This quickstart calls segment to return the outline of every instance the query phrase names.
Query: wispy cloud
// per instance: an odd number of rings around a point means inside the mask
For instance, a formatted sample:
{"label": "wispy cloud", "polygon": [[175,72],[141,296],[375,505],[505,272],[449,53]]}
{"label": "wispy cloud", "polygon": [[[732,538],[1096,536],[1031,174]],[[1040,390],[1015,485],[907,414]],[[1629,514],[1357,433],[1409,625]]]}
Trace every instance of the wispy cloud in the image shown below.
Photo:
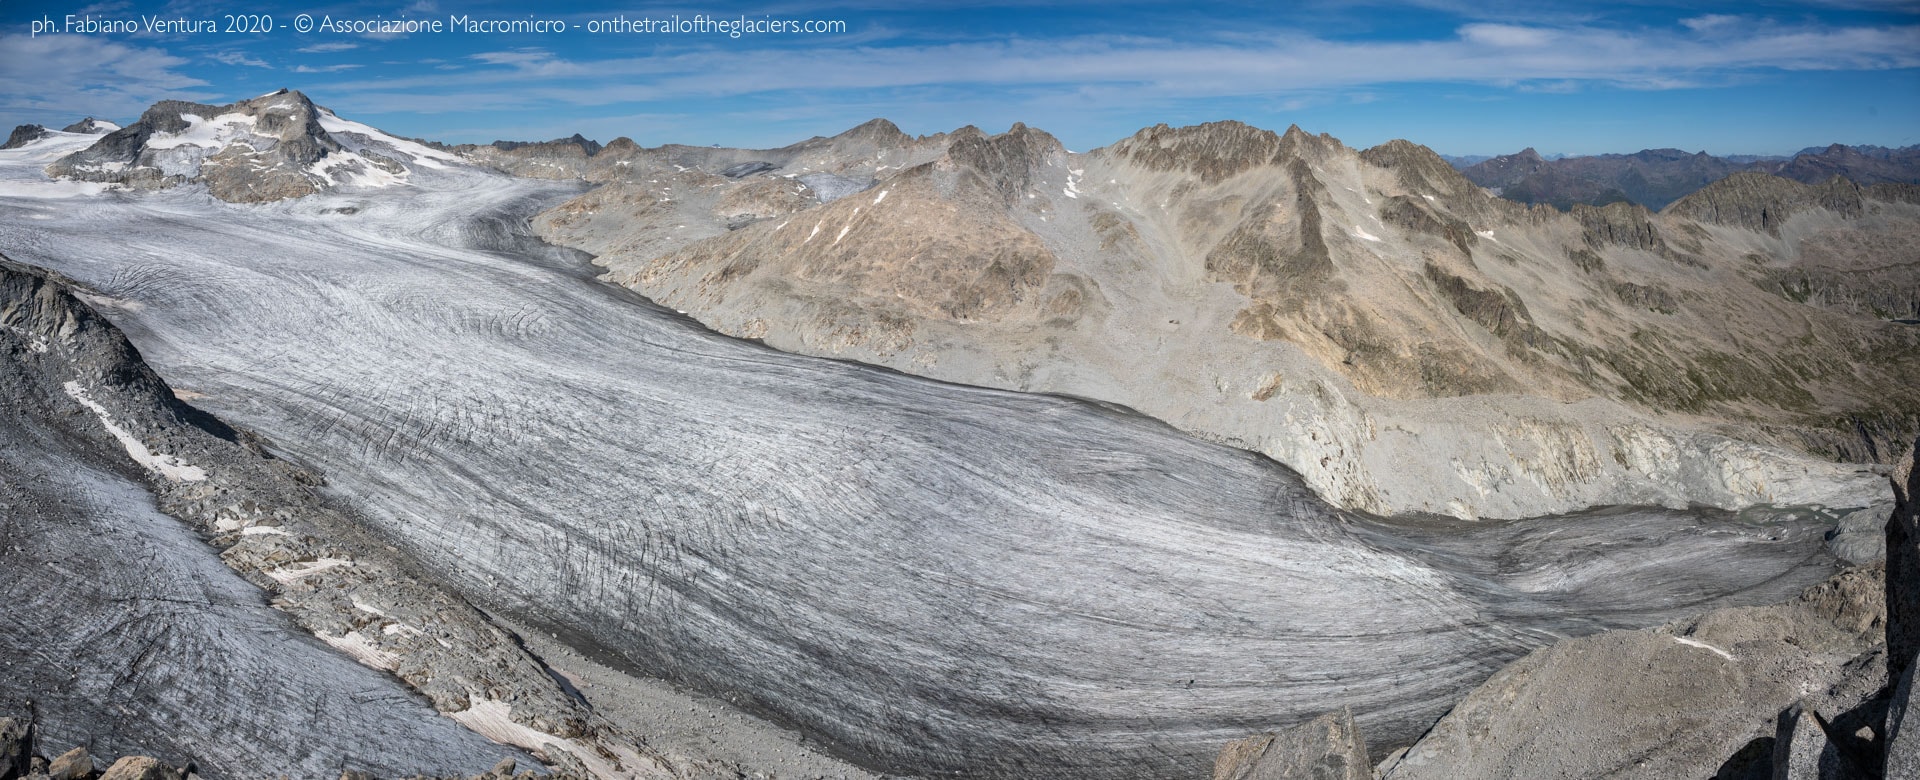
{"label": "wispy cloud", "polygon": [[1716,76],[1753,71],[1861,70],[1920,67],[1920,26],[1868,27],[1791,27],[1735,18],[1665,30],[1622,30],[1591,26],[1536,26],[1478,23],[1458,27],[1451,37],[1420,41],[1336,40],[1286,33],[1255,42],[1195,42],[1096,36],[912,46],[737,50],[714,48],[645,57],[573,61],[538,48],[490,52],[471,57],[490,66],[457,74],[341,83],[335,88],[359,92],[390,92],[434,88],[440,92],[490,92],[504,85],[542,85],[535,99],[580,105],[800,91],[918,88],[958,85],[1037,88],[1076,93],[1113,89],[1140,98],[1196,98],[1272,94],[1393,84],[1466,83],[1563,91],[1571,85],[1622,86],[1638,89],[1678,89],[1712,82]]}
{"label": "wispy cloud", "polygon": [[213,60],[227,65],[263,68],[271,68],[272,66],[260,59],[247,55],[242,52],[229,50],[214,53],[208,56]]}
{"label": "wispy cloud", "polygon": [[315,74],[341,72],[362,67],[358,64],[336,64],[324,66],[314,66],[302,65],[294,67],[291,72],[302,74]]}
{"label": "wispy cloud", "polygon": [[359,48],[359,44],[351,42],[326,42],[298,48],[296,51],[303,53],[332,53],[353,50]]}
{"label": "wispy cloud", "polygon": [[121,120],[136,116],[155,101],[168,98],[195,99],[211,96],[199,89],[208,83],[181,73],[189,61],[156,49],[132,46],[96,37],[73,35],[31,37],[23,34],[0,36],[0,104],[22,113],[89,114]]}

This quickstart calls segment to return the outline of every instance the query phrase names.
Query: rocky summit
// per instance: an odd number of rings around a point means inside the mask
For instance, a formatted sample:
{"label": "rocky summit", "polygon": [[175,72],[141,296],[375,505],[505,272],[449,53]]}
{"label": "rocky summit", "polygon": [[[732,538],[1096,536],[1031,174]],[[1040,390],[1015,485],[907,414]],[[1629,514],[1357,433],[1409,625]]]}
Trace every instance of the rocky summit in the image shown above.
{"label": "rocky summit", "polygon": [[383,187],[403,182],[416,170],[460,164],[459,158],[415,142],[403,141],[366,126],[343,120],[296,91],[283,90],[221,107],[168,100],[154,105],[132,124],[108,133],[93,145],[54,161],[46,170],[52,176],[152,191],[189,183],[203,184],[214,197],[231,202],[266,202],[295,198],[339,187]]}

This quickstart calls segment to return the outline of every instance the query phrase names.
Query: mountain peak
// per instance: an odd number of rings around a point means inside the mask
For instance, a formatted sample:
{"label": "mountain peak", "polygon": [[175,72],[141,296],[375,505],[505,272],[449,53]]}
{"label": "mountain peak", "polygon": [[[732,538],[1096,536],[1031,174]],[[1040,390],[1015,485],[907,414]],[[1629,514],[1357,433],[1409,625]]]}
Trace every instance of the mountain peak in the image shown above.
{"label": "mountain peak", "polygon": [[15,127],[4,145],[0,145],[0,149],[14,149],[24,146],[48,135],[50,131],[41,125],[33,124],[26,124]]}
{"label": "mountain peak", "polygon": [[913,139],[891,121],[883,118],[874,118],[834,136],[834,140],[867,142],[881,147],[892,147],[904,145]]}
{"label": "mountain peak", "polygon": [[143,189],[161,189],[187,183],[203,183],[215,197],[232,202],[264,202],[300,197],[340,185],[384,186],[401,181],[409,171],[404,161],[427,159],[431,168],[458,158],[338,117],[296,90],[286,89],[221,106],[169,100],[151,105],[134,124],[110,132],[89,147],[57,160],[46,169],[52,175]]}
{"label": "mountain peak", "polygon": [[990,137],[970,126],[954,132],[946,153],[949,160],[977,171],[1001,196],[1009,204],[1016,202],[1027,189],[1037,169],[1066,154],[1064,146],[1048,133],[1016,122],[1007,132]]}
{"label": "mountain peak", "polygon": [[[1151,169],[1160,170],[1185,170],[1197,174],[1208,183],[1220,181],[1256,167],[1275,163],[1282,154],[1283,136],[1232,119],[1176,128],[1163,124],[1143,129],[1110,147],[1111,153]],[[1296,126],[1289,129],[1289,145],[1296,145],[1308,136]]]}

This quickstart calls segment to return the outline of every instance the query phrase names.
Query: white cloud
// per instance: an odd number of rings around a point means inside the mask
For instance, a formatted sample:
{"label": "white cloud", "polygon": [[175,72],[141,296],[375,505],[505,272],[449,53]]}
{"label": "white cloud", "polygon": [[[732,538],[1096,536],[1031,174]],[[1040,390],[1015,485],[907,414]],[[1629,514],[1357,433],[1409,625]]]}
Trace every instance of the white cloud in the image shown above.
{"label": "white cloud", "polygon": [[303,53],[332,53],[357,49],[360,44],[349,42],[327,42],[301,47],[295,51]]}
{"label": "white cloud", "polygon": [[341,72],[362,67],[358,64],[336,64],[325,66],[316,66],[300,65],[292,69],[293,73],[311,74]]}
{"label": "white cloud", "polygon": [[1715,25],[1712,36],[1685,30],[1622,30],[1591,26],[1532,27],[1473,23],[1459,28],[1452,37],[1422,41],[1328,40],[1301,35],[1250,41],[1188,43],[1129,37],[985,41],[916,46],[741,49],[714,47],[624,59],[573,61],[537,48],[475,54],[472,59],[491,65],[462,72],[334,84],[340,91],[373,93],[430,90],[440,94],[496,95],[503,86],[541,85],[539,90],[517,90],[519,105],[553,102],[586,105],[783,92],[983,86],[1032,90],[1073,97],[1107,94],[1138,100],[1293,94],[1391,84],[1469,83],[1561,91],[1583,84],[1671,90],[1721,81],[1734,74],[1788,70],[1867,70],[1920,67],[1920,27],[1785,27],[1758,25]]}
{"label": "white cloud", "polygon": [[1462,26],[1458,32],[1462,39],[1469,42],[1499,47],[1514,48],[1541,47],[1550,43],[1555,37],[1553,31],[1549,29],[1502,24],[1479,23]]}
{"label": "white cloud", "polygon": [[70,35],[31,37],[25,34],[0,35],[0,102],[9,112],[81,116],[89,114],[125,123],[158,100],[169,98],[195,100],[212,96],[195,88],[208,86],[206,82],[178,72],[188,61],[157,49],[142,48],[92,36]]}
{"label": "white cloud", "polygon": [[266,68],[272,67],[264,61],[237,51],[223,51],[208,55],[211,59],[227,65]]}
{"label": "white cloud", "polygon": [[1740,17],[1722,14],[1709,14],[1681,20],[1681,24],[1696,32],[1705,32],[1726,27],[1740,21]]}

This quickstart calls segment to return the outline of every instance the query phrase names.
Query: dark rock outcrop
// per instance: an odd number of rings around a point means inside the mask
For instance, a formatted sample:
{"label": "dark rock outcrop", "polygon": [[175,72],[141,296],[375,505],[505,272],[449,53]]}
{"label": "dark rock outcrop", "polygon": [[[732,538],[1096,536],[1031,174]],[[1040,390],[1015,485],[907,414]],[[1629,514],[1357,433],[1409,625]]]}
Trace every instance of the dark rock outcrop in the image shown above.
{"label": "dark rock outcrop", "polygon": [[1707,223],[1747,229],[1778,236],[1782,225],[1794,215],[1815,208],[1823,208],[1847,217],[1858,217],[1863,211],[1863,191],[1859,185],[1837,177],[1815,186],[1761,173],[1738,173],[1713,183],[1671,204],[1662,212]]}
{"label": "dark rock outcrop", "polygon": [[1603,206],[1575,205],[1570,213],[1582,225],[1584,239],[1588,246],[1595,249],[1611,246],[1623,246],[1658,253],[1666,251],[1666,244],[1652,220],[1652,213],[1643,207],[1629,203],[1617,202]]}
{"label": "dark rock outcrop", "polygon": [[12,780],[23,776],[28,772],[33,754],[33,736],[31,722],[9,717],[0,717],[0,780]]}
{"label": "dark rock outcrop", "polygon": [[87,117],[64,128],[61,132],[85,134],[104,134],[119,128],[113,125],[91,117]]}
{"label": "dark rock outcrop", "polygon": [[[1878,636],[1884,613],[1882,573],[1876,566],[1845,571],[1784,605],[1718,610],[1651,630],[1608,632],[1559,642],[1508,665],[1472,693],[1403,754],[1382,765],[1386,779],[1461,778],[1595,777],[1624,772],[1651,777],[1714,777],[1732,756],[1747,754],[1745,763],[1773,765],[1778,714],[1796,705],[1857,729],[1872,722],[1869,703],[1885,679]],[[1787,738],[1810,726],[1794,719]],[[1815,732],[1805,731],[1797,739],[1815,742]]]}
{"label": "dark rock outcrop", "polygon": [[49,767],[48,775],[53,780],[84,780],[92,775],[94,768],[93,760],[87,749],[83,746],[75,747],[53,759]]}
{"label": "dark rock outcrop", "polygon": [[1216,759],[1212,780],[1292,780],[1299,777],[1317,780],[1372,780],[1373,775],[1365,742],[1349,710],[1343,709],[1284,730],[1255,736],[1229,743]]}
{"label": "dark rock outcrop", "polygon": [[[1915,466],[1917,452],[1910,450],[1892,472],[1896,508],[1886,524],[1886,599],[1888,611],[1887,636],[1890,675],[1898,680],[1920,652],[1920,469]],[[1914,449],[1920,449],[1920,439],[1916,439]]]}
{"label": "dark rock outcrop", "polygon": [[0,145],[0,149],[16,149],[47,136],[49,132],[48,128],[35,124],[27,124],[15,127],[4,145]]}

